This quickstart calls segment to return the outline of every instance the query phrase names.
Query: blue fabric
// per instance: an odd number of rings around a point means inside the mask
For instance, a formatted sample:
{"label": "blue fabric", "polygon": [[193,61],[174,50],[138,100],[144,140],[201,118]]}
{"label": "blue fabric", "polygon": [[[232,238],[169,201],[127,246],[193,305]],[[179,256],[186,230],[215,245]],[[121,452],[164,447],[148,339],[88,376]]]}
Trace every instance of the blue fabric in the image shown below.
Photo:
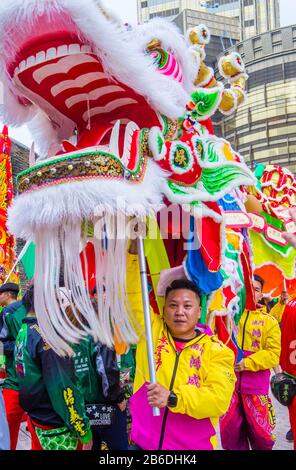
{"label": "blue fabric", "polygon": [[[206,264],[203,259],[200,249],[192,249],[194,241],[194,234],[191,240],[188,241],[188,248],[187,257],[185,263],[185,269],[187,274],[191,281],[195,283],[199,290],[202,295],[207,295],[221,287],[223,282],[223,278],[220,272],[214,273],[209,271]],[[196,233],[195,226],[195,221],[193,217],[191,217],[190,222],[190,233]]]}
{"label": "blue fabric", "polygon": [[238,346],[237,339],[234,333],[232,333],[232,337],[231,338],[232,342],[235,346],[237,348],[238,354],[237,353],[236,363],[239,363],[243,358],[243,353],[242,349]]}
{"label": "blue fabric", "polygon": [[[229,195],[225,195],[223,198],[218,201],[219,206],[225,211],[240,211],[241,213],[241,209],[236,200],[233,196]],[[243,236],[247,243],[248,243],[248,230],[246,229],[242,229],[240,230]]]}
{"label": "blue fabric", "polygon": [[9,430],[7,422],[6,415],[5,407],[2,392],[0,389],[0,450],[2,451],[6,450],[10,450],[10,441]]}
{"label": "blue fabric", "polygon": [[225,195],[223,198],[218,201],[219,206],[224,210],[227,211],[241,211],[241,209],[237,203],[235,198],[234,197],[229,195]]}
{"label": "blue fabric", "polygon": [[113,425],[107,428],[103,428],[99,430],[98,428],[92,426],[93,440],[93,446],[92,450],[100,450],[102,441],[106,442],[109,450],[128,450],[127,420],[127,411],[121,412],[118,407],[116,411],[116,415],[115,420]]}

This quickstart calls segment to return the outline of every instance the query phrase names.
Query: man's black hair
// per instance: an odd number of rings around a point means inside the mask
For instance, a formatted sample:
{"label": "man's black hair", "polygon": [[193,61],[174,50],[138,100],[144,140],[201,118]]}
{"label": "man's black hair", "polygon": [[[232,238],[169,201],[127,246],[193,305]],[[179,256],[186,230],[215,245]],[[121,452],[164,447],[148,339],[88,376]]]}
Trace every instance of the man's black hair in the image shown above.
{"label": "man's black hair", "polygon": [[5,291],[5,293],[8,293],[12,299],[17,300],[18,294],[17,292],[13,291]]}
{"label": "man's black hair", "polygon": [[258,275],[254,275],[254,280],[260,283],[263,290],[264,285],[264,281],[263,278],[262,278]]}
{"label": "man's black hair", "polygon": [[166,299],[170,293],[171,292],[175,290],[185,289],[194,292],[200,299],[200,293],[197,287],[193,282],[186,279],[179,279],[174,281],[167,287],[165,295]]}
{"label": "man's black hair", "polygon": [[22,297],[22,302],[27,312],[33,311],[34,312],[35,312],[34,299],[34,287],[32,284],[25,292],[23,298]]}

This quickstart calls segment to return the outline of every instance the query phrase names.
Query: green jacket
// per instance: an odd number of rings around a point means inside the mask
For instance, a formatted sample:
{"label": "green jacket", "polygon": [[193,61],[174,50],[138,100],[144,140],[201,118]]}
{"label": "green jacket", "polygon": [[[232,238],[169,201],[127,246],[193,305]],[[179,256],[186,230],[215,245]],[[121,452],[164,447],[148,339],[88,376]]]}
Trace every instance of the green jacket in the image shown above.
{"label": "green jacket", "polygon": [[16,340],[15,357],[16,370],[20,388],[20,404],[34,422],[54,429],[67,426],[75,437],[84,443],[88,443],[92,437],[89,420],[86,416],[84,398],[75,374],[73,358],[60,358],[43,339],[40,333],[36,318],[28,317],[24,321]]}
{"label": "green jacket", "polygon": [[23,320],[27,314],[26,309],[21,301],[15,302],[4,308],[1,313],[0,326],[0,340],[3,344],[7,377],[4,381],[3,388],[10,389],[17,391],[19,390],[18,382],[15,370],[14,357],[15,341],[22,324]]}
{"label": "green jacket", "polygon": [[93,339],[89,337],[73,347],[75,353],[74,360],[76,375],[81,385],[83,396],[87,404],[103,403],[116,404],[121,403],[125,398],[123,390],[120,383],[120,375],[115,351],[100,343],[94,343]]}

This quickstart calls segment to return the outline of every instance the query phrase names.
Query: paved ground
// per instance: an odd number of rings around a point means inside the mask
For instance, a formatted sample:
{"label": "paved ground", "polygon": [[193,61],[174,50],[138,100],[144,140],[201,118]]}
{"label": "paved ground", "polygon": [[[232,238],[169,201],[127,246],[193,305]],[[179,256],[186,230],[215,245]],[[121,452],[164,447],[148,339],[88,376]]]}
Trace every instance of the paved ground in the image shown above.
{"label": "paved ground", "polygon": [[277,420],[276,433],[277,437],[277,441],[274,448],[276,450],[293,450],[293,443],[289,443],[285,438],[286,433],[290,427],[289,421],[288,410],[286,407],[282,406],[274,399],[273,402],[275,408]]}
{"label": "paved ground", "polygon": [[[293,450],[293,444],[286,441],[285,436],[289,428],[288,412],[287,408],[282,406],[274,400],[274,404],[277,418],[277,423],[276,430],[277,440],[276,444],[274,448],[276,450]],[[29,434],[26,430],[26,426],[23,422],[19,436],[18,450],[30,450],[30,439]],[[220,450],[222,448],[219,446]]]}

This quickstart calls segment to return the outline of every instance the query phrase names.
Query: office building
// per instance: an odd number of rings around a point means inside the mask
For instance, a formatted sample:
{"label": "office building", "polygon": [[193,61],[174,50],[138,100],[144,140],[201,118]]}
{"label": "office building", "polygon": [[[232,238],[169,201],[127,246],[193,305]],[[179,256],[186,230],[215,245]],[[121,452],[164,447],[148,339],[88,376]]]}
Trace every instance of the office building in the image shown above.
{"label": "office building", "polygon": [[167,18],[171,20],[181,13],[185,10],[192,10],[198,12],[212,14],[230,18],[235,18],[239,24],[240,32],[240,39],[243,40],[248,38],[280,27],[280,19],[279,0],[184,0],[137,0],[139,22],[145,22],[152,18],[158,16]]}
{"label": "office building", "polygon": [[235,115],[227,117],[219,115],[219,120],[215,115],[216,132],[226,138],[245,158],[254,169],[256,163],[270,163],[288,167],[291,171],[296,172],[296,24],[268,32],[239,43],[232,50],[237,50],[242,56],[246,66],[249,77],[246,103],[240,107]]}

